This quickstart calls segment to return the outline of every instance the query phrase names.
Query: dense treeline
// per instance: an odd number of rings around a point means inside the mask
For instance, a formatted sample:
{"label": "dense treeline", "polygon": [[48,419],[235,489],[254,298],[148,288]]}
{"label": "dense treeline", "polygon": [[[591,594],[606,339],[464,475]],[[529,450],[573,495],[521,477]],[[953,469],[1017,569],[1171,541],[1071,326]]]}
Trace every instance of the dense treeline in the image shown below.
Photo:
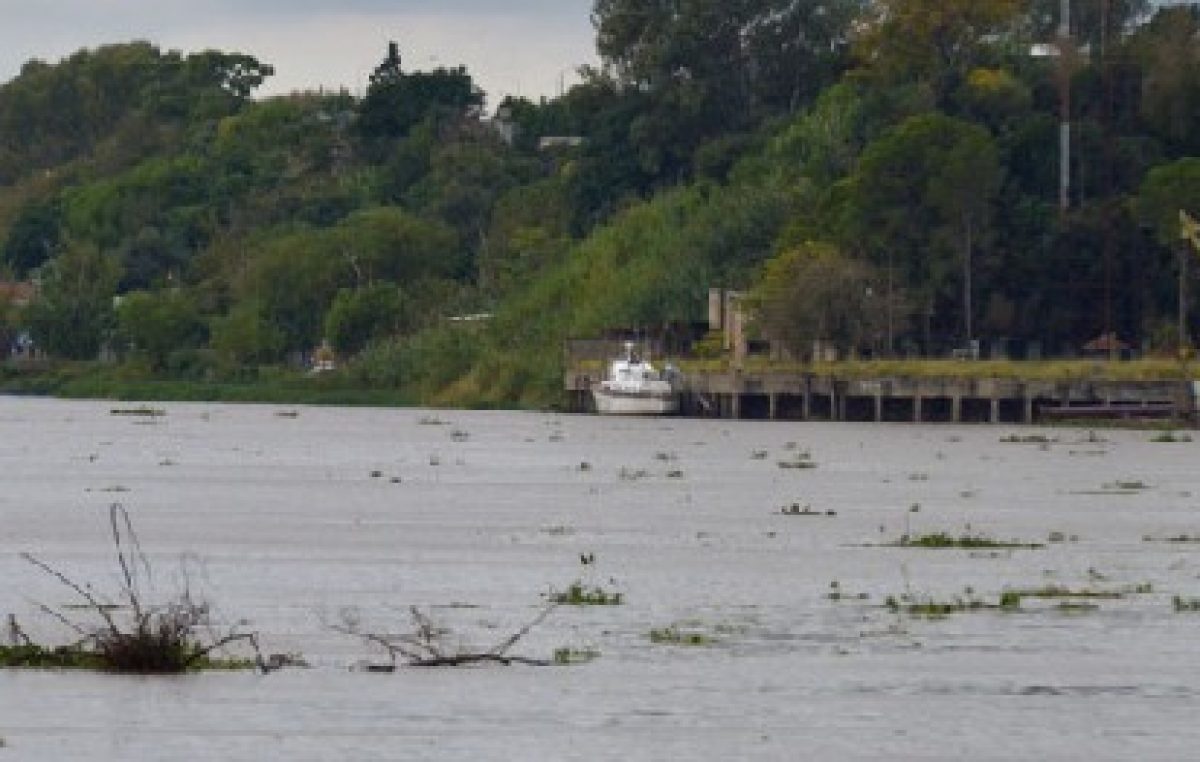
{"label": "dense treeline", "polygon": [[[1189,6],[1154,7],[1139,0],[1075,0],[1073,39],[1054,42],[1059,0],[596,0],[593,16],[602,63],[559,99],[505,101],[495,121],[485,116],[485,98],[464,69],[408,72],[395,45],[382,54],[364,97],[322,92],[253,100],[272,68],[248,56],[216,52],[183,56],[142,42],[81,52],[55,65],[32,61],[0,91],[0,254],[11,277],[37,279],[41,297],[21,314],[8,313],[10,332],[28,327],[42,350],[63,358],[92,358],[105,346],[145,374],[201,379],[254,377],[263,367],[294,364],[325,341],[345,360],[339,376],[348,383],[396,387],[424,400],[543,403],[557,392],[562,339],[618,326],[649,327],[701,318],[709,286],[749,289],[761,333],[803,357],[816,340],[870,354],[944,354],[975,339],[1036,343],[1047,352],[1072,352],[1106,330],[1149,350],[1174,351],[1179,268],[1186,263],[1176,227],[1179,208],[1200,214],[1200,15]],[[1065,209],[1059,199],[1059,119],[1064,96],[1072,106],[1070,192]],[[449,320],[482,313],[488,321]]]}

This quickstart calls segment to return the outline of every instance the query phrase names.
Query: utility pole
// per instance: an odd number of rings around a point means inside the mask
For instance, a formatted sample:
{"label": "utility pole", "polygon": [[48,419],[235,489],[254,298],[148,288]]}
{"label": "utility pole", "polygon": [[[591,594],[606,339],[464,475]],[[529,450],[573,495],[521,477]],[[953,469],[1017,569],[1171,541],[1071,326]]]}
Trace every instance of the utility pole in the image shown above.
{"label": "utility pole", "polygon": [[1179,251],[1178,316],[1178,351],[1181,359],[1186,359],[1190,352],[1191,344],[1187,326],[1188,306],[1187,284],[1188,276],[1188,249],[1192,249],[1200,257],[1200,226],[1185,210],[1180,210],[1179,217],[1182,245]]}
{"label": "utility pole", "polygon": [[1060,115],[1060,188],[1059,197],[1060,211],[1065,214],[1070,206],[1071,134],[1071,87],[1074,47],[1072,37],[1070,0],[1061,0],[1060,15],[1057,44],[1059,61]]}
{"label": "utility pole", "polygon": [[1114,208],[1116,148],[1115,143],[1116,119],[1115,108],[1114,79],[1111,62],[1110,39],[1110,22],[1111,0],[1100,0],[1101,14],[1100,62],[1104,93],[1103,123],[1104,151],[1103,185],[1105,194],[1103,231],[1104,237],[1103,251],[1104,263],[1104,335],[1110,337],[1109,360],[1118,360],[1118,353],[1113,311],[1116,234],[1114,230],[1116,209]]}

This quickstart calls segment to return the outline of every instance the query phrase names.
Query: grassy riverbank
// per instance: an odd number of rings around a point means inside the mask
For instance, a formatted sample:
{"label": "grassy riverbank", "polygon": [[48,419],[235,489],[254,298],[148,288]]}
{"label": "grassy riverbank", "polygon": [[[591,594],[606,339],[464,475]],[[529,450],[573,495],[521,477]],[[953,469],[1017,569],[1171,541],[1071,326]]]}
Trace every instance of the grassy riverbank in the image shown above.
{"label": "grassy riverbank", "polygon": [[0,368],[0,393],[82,399],[251,403],[400,407],[414,405],[421,401],[398,389],[357,387],[348,378],[335,374],[316,376],[274,369],[247,374],[242,377],[205,380],[172,378],[154,375],[124,366],[103,365],[91,363],[64,363],[30,367],[7,365]]}
{"label": "grassy riverbank", "polygon": [[[1200,366],[1192,365],[1186,366],[1175,360],[1149,359],[1124,362],[1111,362],[1092,360],[1012,361],[912,360],[849,361],[825,363],[779,363],[755,358],[747,361],[743,367],[750,372],[794,372],[846,378],[887,377],[972,379],[994,378],[1033,381],[1069,381],[1092,380],[1132,381],[1178,380],[1197,376]],[[693,369],[691,362],[683,363],[683,370],[721,370],[720,363],[714,367],[700,360]]]}
{"label": "grassy riverbank", "polygon": [[[498,399],[482,385],[459,381],[444,389],[425,391],[372,385],[343,370],[319,375],[272,367],[207,379],[168,377],[136,366],[89,363],[50,363],[35,365],[0,364],[0,393],[87,399],[295,404],[397,407],[424,405],[472,409],[561,408],[563,399],[541,394],[535,399]],[[998,378],[1031,381],[1152,381],[1200,378],[1200,365],[1157,359],[1117,362],[1086,360],[1028,362],[1004,361],[894,360],[802,364],[750,358],[741,367],[747,373],[793,373],[852,379],[878,377],[968,379]],[[684,373],[729,373],[733,368],[727,359],[674,361]],[[580,363],[578,368],[600,374],[603,362]]]}
{"label": "grassy riverbank", "polygon": [[[1001,379],[1032,381],[1070,381],[1093,380],[1122,381],[1155,381],[1200,379],[1200,364],[1193,362],[1185,365],[1177,360],[1157,358],[1115,362],[1096,360],[1001,361],[974,361],[934,359],[849,361],[810,363],[773,361],[753,356],[741,364],[742,371],[752,373],[811,374],[824,377],[855,378],[942,378],[954,380]],[[729,373],[735,368],[728,358],[713,359],[676,359],[670,360],[684,373]],[[593,361],[580,363],[580,367],[592,371],[603,371],[603,362]]]}

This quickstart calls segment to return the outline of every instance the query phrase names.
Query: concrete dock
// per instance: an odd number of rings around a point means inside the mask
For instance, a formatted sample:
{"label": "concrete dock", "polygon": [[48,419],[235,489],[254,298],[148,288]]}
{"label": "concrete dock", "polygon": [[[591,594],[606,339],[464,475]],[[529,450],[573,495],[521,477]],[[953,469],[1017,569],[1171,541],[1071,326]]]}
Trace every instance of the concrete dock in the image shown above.
{"label": "concrete dock", "polygon": [[[1146,418],[1187,421],[1195,417],[1194,387],[1191,381],[1123,381],[1103,380],[1037,381],[995,378],[842,377],[809,373],[733,371],[684,373],[680,385],[681,413],[688,416],[739,419],[879,422],[1028,424],[1049,420],[1107,418]],[[577,412],[591,411],[590,389],[599,379],[599,371],[579,367],[567,370],[565,384],[571,410]]]}

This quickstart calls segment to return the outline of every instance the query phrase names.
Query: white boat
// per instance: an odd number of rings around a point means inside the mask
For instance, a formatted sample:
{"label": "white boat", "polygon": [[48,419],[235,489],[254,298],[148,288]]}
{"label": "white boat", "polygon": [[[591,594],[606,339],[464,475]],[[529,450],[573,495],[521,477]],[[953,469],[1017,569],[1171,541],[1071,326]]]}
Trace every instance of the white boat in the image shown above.
{"label": "white boat", "polygon": [[607,378],[592,387],[596,410],[599,414],[618,415],[662,415],[677,412],[679,405],[679,397],[673,383],[671,371],[662,372],[636,354],[633,342],[626,342],[625,347],[625,356],[610,361]]}

